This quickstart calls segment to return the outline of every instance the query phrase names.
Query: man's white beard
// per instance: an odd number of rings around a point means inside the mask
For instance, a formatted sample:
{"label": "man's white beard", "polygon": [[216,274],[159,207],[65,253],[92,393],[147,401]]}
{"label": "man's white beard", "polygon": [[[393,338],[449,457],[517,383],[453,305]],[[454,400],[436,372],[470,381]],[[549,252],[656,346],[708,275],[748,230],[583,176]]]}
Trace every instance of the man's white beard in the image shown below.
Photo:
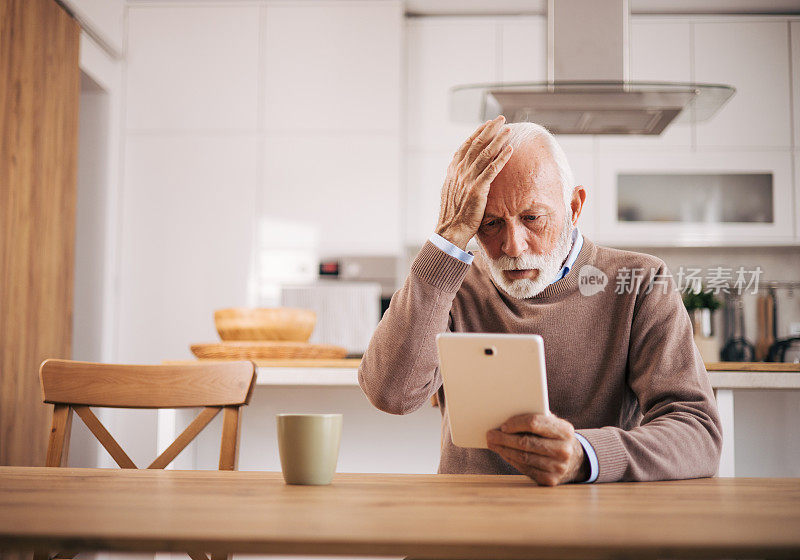
{"label": "man's white beard", "polygon": [[[520,257],[514,258],[503,255],[497,259],[491,259],[484,250],[480,253],[488,267],[495,285],[514,298],[524,299],[534,297],[545,289],[555,278],[560,271],[563,263],[571,249],[573,225],[567,216],[563,225],[561,234],[557,243],[553,250],[544,255],[532,254],[524,254]],[[508,280],[502,272],[506,270],[523,270],[526,269],[537,269],[539,273],[536,279],[526,279]]]}

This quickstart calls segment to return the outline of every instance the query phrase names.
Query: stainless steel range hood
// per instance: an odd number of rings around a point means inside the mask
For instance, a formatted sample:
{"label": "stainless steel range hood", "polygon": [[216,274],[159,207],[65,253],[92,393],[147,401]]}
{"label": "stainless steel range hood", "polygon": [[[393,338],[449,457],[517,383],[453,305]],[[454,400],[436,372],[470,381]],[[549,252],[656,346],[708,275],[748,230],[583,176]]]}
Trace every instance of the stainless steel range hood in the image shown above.
{"label": "stainless steel range hood", "polygon": [[537,122],[557,134],[623,134],[658,135],[673,121],[702,121],[711,117],[734,93],[735,89],[728,85],[666,82],[629,82],[629,0],[548,0],[548,82],[476,84],[457,86],[451,90],[451,113],[454,120],[472,122],[489,119],[503,113],[509,122]]}

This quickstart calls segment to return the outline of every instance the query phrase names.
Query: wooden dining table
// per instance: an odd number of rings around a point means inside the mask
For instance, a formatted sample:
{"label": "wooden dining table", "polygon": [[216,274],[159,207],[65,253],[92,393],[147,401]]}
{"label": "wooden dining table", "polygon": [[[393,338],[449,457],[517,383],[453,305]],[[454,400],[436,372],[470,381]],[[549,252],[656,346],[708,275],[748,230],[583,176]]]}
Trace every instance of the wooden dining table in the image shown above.
{"label": "wooden dining table", "polygon": [[374,474],[336,474],[331,486],[286,486],[280,473],[248,471],[181,471],[0,467],[0,550],[197,551],[235,553],[513,559],[558,558],[800,557],[800,479],[711,478],[694,480],[539,487],[525,476]]}

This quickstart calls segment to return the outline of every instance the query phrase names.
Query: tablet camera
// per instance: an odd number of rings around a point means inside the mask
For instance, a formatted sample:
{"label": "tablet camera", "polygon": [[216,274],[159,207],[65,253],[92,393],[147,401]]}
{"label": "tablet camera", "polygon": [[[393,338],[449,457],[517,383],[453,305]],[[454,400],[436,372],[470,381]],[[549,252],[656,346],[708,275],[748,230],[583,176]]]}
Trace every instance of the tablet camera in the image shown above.
{"label": "tablet camera", "polygon": [[484,348],[484,354],[488,356],[492,356],[495,354],[495,350],[494,347]]}

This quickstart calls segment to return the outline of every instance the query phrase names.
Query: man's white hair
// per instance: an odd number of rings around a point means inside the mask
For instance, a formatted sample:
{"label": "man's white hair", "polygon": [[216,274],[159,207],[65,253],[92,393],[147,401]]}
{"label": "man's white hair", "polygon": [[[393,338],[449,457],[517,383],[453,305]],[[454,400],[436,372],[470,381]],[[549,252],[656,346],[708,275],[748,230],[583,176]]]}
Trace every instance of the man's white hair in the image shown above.
{"label": "man's white hair", "polygon": [[541,143],[548,151],[555,165],[562,187],[564,201],[568,215],[571,213],[571,201],[575,185],[572,171],[565,153],[553,135],[544,127],[538,124],[530,122],[520,122],[507,125],[510,130],[509,143],[515,150],[524,144],[532,144]]}

